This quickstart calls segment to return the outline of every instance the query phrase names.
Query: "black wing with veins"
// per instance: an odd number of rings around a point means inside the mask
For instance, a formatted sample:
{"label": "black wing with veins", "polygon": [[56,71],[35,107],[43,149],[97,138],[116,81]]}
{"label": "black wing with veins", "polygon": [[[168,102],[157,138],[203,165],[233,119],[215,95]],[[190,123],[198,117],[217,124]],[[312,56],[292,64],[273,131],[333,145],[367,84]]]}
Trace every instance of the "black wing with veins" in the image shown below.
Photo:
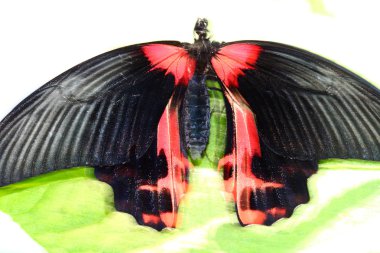
{"label": "black wing with veins", "polygon": [[328,60],[306,51],[277,43],[252,41],[247,43],[259,45],[262,49],[254,70],[248,70],[239,79],[239,91],[247,101],[256,115],[258,128],[261,142],[278,155],[292,159],[303,159],[350,158],[374,160],[380,160],[380,90],[351,72]]}
{"label": "black wing with veins", "polygon": [[[145,154],[155,139],[158,122],[169,100],[174,88],[174,77],[158,69],[151,70],[152,66],[141,50],[142,44],[117,49],[100,55],[82,63],[65,72],[43,86],[20,103],[0,124],[0,185],[4,185],[50,171],[83,165],[94,166],[110,166],[123,164],[132,160],[136,161]],[[179,42],[159,42],[163,44],[182,46]]]}
{"label": "black wing with veins", "polygon": [[[235,136],[235,142],[228,142],[232,150],[245,150],[244,139],[236,137],[238,132],[246,127],[242,121],[234,120],[238,114],[245,110],[246,120],[249,119],[249,111],[244,108],[245,102],[255,115],[255,122],[258,132],[261,155],[252,155],[250,165],[240,164],[232,158],[229,150],[220,165],[224,166],[224,180],[234,195],[239,220],[242,225],[255,224],[270,224],[283,217],[289,217],[298,205],[310,201],[307,186],[307,178],[318,170],[318,160],[329,158],[350,158],[374,160],[380,160],[380,91],[368,82],[333,62],[306,51],[289,46],[271,42],[251,41],[242,41],[223,44],[220,50],[215,56],[213,65],[220,78],[236,98],[242,97],[237,108],[236,102],[229,106],[236,109],[228,111],[229,122],[235,122],[228,125],[229,137]],[[238,73],[236,85],[232,73]],[[243,184],[253,181],[252,185]],[[236,69],[227,64],[232,64]]]}

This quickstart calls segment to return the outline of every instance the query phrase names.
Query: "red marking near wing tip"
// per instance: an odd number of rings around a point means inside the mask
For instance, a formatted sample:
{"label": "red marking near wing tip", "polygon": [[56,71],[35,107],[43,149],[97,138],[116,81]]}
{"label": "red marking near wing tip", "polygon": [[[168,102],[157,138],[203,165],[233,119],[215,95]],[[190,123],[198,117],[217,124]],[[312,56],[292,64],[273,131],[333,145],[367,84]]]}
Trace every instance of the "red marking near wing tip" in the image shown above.
{"label": "red marking near wing tip", "polygon": [[237,43],[222,47],[211,60],[212,65],[216,73],[223,83],[228,87],[235,86],[233,87],[238,87],[238,76],[242,75],[244,74],[243,70],[248,69],[254,69],[254,65],[258,58],[262,49],[260,46],[246,43]]}
{"label": "red marking near wing tip", "polygon": [[142,185],[138,187],[138,190],[147,190],[152,192],[157,191],[157,186],[151,185]]}
{"label": "red marking near wing tip", "polygon": [[286,210],[285,208],[281,208],[276,207],[272,208],[268,210],[267,209],[267,213],[271,214],[273,217],[277,218],[281,218],[285,216],[286,214]]}
{"label": "red marking near wing tip", "polygon": [[156,215],[151,214],[147,214],[143,213],[142,216],[143,220],[145,224],[158,224],[160,221],[160,217],[159,217]]}
{"label": "red marking near wing tip", "polygon": [[175,84],[178,85],[179,83],[187,85],[189,81],[192,77],[194,73],[196,64],[195,59],[192,58],[184,48],[179,47],[171,45],[161,44],[149,44],[151,45],[142,46],[142,50],[143,52],[150,62],[153,68],[151,70],[157,69],[161,69],[166,70],[165,75],[170,74],[174,76],[175,80]]}
{"label": "red marking near wing tip", "polygon": [[160,213],[160,217],[162,221],[166,226],[167,227],[174,228],[176,227],[177,219],[177,213],[175,212],[162,212],[164,213]]}
{"label": "red marking near wing tip", "polygon": [[257,224],[264,224],[265,221],[267,216],[263,211],[255,210],[243,210],[239,212],[239,218],[245,220],[249,219],[250,221],[250,223],[246,223],[243,221],[242,221],[244,225]]}

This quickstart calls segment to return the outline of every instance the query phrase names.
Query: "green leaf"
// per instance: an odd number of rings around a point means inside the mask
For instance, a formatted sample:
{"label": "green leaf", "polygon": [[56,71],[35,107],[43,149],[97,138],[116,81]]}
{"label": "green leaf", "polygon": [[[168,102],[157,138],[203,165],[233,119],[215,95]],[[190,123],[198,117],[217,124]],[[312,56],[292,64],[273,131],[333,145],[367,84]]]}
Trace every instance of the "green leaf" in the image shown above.
{"label": "green leaf", "polygon": [[[0,189],[0,210],[10,215],[35,240],[50,252],[137,252],[144,250],[168,252],[176,248],[181,252],[263,252],[294,252],[307,246],[319,232],[330,229],[334,223],[339,220],[339,214],[373,205],[373,198],[380,195],[380,167],[378,163],[373,163],[372,170],[360,170],[361,162],[344,162],[356,170],[334,170],[339,164],[334,165],[334,160],[331,165],[332,169],[326,169],[313,176],[309,182],[312,198],[311,202],[298,208],[292,218],[281,220],[270,227],[256,226],[243,228],[238,224],[232,205],[225,202],[222,195],[223,182],[219,173],[211,169],[195,168],[191,174],[191,189],[182,203],[180,211],[182,218],[178,229],[159,232],[137,224],[131,215],[114,211],[112,189],[95,179],[91,168],[80,168],[58,171],[5,187]],[[331,193],[329,197],[323,196],[322,192]],[[337,193],[332,194],[336,189],[340,189]],[[368,161],[364,163],[365,167],[369,165]],[[349,183],[354,179],[356,183]]]}

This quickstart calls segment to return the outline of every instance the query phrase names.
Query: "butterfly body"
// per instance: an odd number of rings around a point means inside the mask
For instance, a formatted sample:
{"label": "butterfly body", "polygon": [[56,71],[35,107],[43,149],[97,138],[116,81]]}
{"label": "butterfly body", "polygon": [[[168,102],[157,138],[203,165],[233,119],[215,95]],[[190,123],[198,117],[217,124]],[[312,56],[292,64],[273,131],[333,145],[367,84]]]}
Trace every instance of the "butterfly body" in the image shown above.
{"label": "butterfly body", "polygon": [[184,144],[190,155],[194,159],[199,159],[201,156],[207,145],[210,131],[210,101],[206,85],[206,75],[201,76],[194,75],[187,87],[181,107],[181,121],[183,125],[182,128],[184,139]]}
{"label": "butterfly body", "polygon": [[380,91],[368,82],[340,66],[310,52],[274,42],[244,41],[226,43],[212,42],[209,38],[206,19],[199,19],[194,27],[195,39],[193,44],[170,41],[152,42],[124,47],[99,55],[72,68],[50,81],[21,102],[0,124],[0,184],[5,185],[51,171],[85,165],[95,167],[95,177],[113,187],[116,209],[133,215],[139,224],[150,226],[159,230],[176,226],[178,207],[189,185],[190,158],[202,158],[210,136],[210,100],[206,85],[209,80],[217,83],[223,94],[227,121],[226,128],[226,152],[219,158],[218,167],[223,175],[225,191],[235,203],[238,219],[242,225],[257,224],[269,225],[281,218],[290,216],[297,205],[309,202],[307,179],[318,170],[318,160],[326,158],[350,158],[380,160]]}

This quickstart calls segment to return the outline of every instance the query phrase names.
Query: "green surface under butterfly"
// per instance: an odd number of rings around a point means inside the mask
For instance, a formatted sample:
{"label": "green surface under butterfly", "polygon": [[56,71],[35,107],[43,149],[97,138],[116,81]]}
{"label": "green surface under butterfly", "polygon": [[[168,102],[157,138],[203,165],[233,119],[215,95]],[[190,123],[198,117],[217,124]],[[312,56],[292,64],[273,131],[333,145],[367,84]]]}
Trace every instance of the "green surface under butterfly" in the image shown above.
{"label": "green surface under butterfly", "polygon": [[[132,216],[115,211],[113,203],[113,192],[109,186],[96,180],[92,168],[84,167],[59,171],[37,177],[12,185],[0,188],[0,210],[8,214],[37,242],[49,252],[222,252],[293,252],[310,248],[314,242],[324,231],[328,231],[343,219],[345,223],[354,226],[355,219],[347,219],[356,210],[367,210],[367,217],[362,217],[362,223],[370,222],[376,214],[376,210],[380,210],[380,162],[373,162],[353,160],[321,160],[319,173],[311,177],[308,183],[311,194],[311,200],[308,204],[298,207],[291,219],[282,219],[270,227],[260,226],[240,227],[232,204],[227,204],[222,195],[223,184],[221,176],[217,171],[204,167],[215,167],[224,150],[225,127],[226,119],[222,96],[217,83],[209,82],[212,117],[211,122],[213,126],[210,135],[210,141],[203,160],[193,162],[197,167],[191,171],[191,188],[180,207],[181,219],[178,229],[159,232],[149,228],[137,225]],[[372,231],[368,231],[367,238],[371,238]]]}
{"label": "green surface under butterfly", "polygon": [[[323,163],[322,169],[308,181],[312,197],[311,202],[298,208],[290,219],[281,220],[270,227],[261,226],[241,227],[238,223],[232,207],[225,202],[221,193],[222,182],[218,173],[213,170],[197,168],[191,174],[192,187],[181,206],[181,221],[178,229],[158,232],[147,227],[137,225],[132,217],[114,210],[112,199],[112,191],[109,186],[96,180],[93,175],[93,168],[77,168],[59,171],[10,186],[2,188],[0,192],[0,210],[10,215],[26,232],[49,252],[137,252],[147,250],[167,252],[254,252],[293,252],[306,247],[319,232],[329,229],[341,216],[359,208],[373,208],[374,203],[380,204],[380,164],[364,162],[368,170],[363,170],[357,161],[343,162],[352,169],[337,169],[336,161]],[[322,196],[319,192],[337,191],[331,196]],[[345,180],[354,177],[356,183],[342,184]]]}

